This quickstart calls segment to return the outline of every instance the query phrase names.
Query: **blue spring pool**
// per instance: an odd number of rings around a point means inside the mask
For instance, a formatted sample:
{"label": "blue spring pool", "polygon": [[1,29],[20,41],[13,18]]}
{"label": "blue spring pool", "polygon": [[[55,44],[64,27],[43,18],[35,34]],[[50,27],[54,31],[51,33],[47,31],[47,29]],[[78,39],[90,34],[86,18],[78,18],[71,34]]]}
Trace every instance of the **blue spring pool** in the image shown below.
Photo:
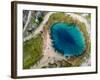
{"label": "blue spring pool", "polygon": [[55,23],[51,26],[50,30],[50,34],[51,36],[52,42],[54,49],[65,56],[77,56],[81,55],[84,50],[85,50],[85,45],[86,47],[85,42],[85,40],[83,35],[81,31],[80,32],[79,27],[73,24],[71,25],[66,23],[60,22],[59,23]]}

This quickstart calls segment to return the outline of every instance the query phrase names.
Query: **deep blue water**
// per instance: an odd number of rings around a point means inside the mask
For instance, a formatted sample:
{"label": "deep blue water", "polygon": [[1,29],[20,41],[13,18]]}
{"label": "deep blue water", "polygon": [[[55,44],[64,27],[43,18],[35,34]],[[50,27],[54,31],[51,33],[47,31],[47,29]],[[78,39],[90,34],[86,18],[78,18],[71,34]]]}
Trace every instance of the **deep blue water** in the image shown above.
{"label": "deep blue water", "polygon": [[80,33],[79,27],[75,25],[70,25],[66,23],[58,22],[60,23],[55,23],[51,26],[50,30],[53,47],[55,48],[55,50],[59,52],[65,56],[77,56],[81,55],[84,50],[86,45],[85,44],[84,36],[83,35],[81,31]]}

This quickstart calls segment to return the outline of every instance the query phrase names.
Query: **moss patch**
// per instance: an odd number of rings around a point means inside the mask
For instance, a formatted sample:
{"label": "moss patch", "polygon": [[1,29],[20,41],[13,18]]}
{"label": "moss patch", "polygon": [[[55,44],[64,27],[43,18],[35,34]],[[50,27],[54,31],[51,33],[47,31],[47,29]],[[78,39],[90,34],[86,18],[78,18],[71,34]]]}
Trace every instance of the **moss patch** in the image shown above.
{"label": "moss patch", "polygon": [[24,69],[28,69],[29,68],[33,65],[39,60],[40,60],[40,59],[42,56],[42,52],[43,40],[41,34],[40,34],[35,37],[25,42],[24,41],[23,50],[23,67]]}

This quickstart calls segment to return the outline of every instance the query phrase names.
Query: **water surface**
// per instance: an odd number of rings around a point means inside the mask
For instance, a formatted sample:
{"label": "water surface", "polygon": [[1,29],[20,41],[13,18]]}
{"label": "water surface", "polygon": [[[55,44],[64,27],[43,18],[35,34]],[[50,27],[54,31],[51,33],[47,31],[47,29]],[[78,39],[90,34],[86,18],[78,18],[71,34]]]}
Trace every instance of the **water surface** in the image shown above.
{"label": "water surface", "polygon": [[77,56],[81,55],[85,48],[85,42],[84,37],[81,31],[80,31],[78,26],[74,25],[75,24],[70,25],[66,23],[58,22],[60,23],[54,23],[51,27],[50,29],[51,33],[51,37],[53,46],[55,49],[57,51],[65,56]]}

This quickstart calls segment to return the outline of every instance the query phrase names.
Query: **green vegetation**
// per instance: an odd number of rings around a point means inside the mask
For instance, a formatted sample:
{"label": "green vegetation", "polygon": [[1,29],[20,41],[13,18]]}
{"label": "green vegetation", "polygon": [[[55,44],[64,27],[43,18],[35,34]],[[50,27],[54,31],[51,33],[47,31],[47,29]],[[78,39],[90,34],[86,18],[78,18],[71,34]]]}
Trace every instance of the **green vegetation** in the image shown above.
{"label": "green vegetation", "polygon": [[57,22],[62,21],[68,23],[70,23],[74,21],[72,17],[68,15],[65,15],[65,13],[55,13],[51,15],[49,20],[52,22],[55,21]]}
{"label": "green vegetation", "polygon": [[28,69],[33,65],[39,60],[41,59],[42,55],[42,51],[43,39],[40,33],[39,35],[38,35],[35,37],[25,42],[24,41],[23,50],[23,67],[24,69]]}
{"label": "green vegetation", "polygon": [[91,18],[91,14],[90,13],[86,16],[86,20],[87,18],[90,22]]}
{"label": "green vegetation", "polygon": [[43,17],[41,17],[43,16],[39,17],[37,22],[36,23],[35,18],[31,18],[31,23],[33,24],[37,24],[38,25],[43,21]]}
{"label": "green vegetation", "polygon": [[31,19],[32,24],[39,24],[34,20],[36,19],[32,18]]}
{"label": "green vegetation", "polygon": [[43,17],[39,17],[38,19],[40,24],[41,23],[43,19]]}

